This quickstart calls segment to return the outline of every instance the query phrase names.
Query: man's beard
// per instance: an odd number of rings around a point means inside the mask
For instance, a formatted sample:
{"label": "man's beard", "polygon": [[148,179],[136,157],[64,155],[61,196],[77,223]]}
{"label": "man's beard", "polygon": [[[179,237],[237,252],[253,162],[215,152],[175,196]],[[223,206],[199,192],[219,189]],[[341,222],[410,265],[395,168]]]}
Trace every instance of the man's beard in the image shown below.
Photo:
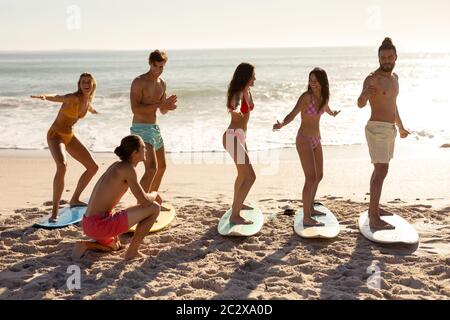
{"label": "man's beard", "polygon": [[395,66],[395,63],[391,63],[393,64],[383,64],[385,65],[380,64],[380,69],[384,72],[392,72]]}

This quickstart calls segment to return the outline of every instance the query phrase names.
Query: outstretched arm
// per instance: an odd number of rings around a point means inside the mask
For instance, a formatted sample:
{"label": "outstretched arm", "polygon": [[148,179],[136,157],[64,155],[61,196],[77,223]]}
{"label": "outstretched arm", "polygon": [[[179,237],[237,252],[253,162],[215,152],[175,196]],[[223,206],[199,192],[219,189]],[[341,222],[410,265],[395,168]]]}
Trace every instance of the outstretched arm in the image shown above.
{"label": "outstretched arm", "polygon": [[92,113],[93,114],[99,114],[95,108],[90,104],[89,103],[88,111]]}
{"label": "outstretched arm", "polygon": [[307,105],[306,100],[306,96],[304,93],[298,100],[295,106],[291,112],[285,117],[281,123],[278,120],[277,123],[273,125],[273,129],[276,130],[280,129],[294,120],[297,115],[304,110],[305,110]]}
{"label": "outstretched arm", "polygon": [[73,98],[73,94],[67,94],[65,95],[31,95],[30,97],[32,98],[49,101],[54,102],[59,102],[63,103],[70,102]]}
{"label": "outstretched arm", "polygon": [[332,111],[329,106],[328,103],[325,106],[325,112],[330,115],[334,117],[340,113],[340,109],[339,111]]}

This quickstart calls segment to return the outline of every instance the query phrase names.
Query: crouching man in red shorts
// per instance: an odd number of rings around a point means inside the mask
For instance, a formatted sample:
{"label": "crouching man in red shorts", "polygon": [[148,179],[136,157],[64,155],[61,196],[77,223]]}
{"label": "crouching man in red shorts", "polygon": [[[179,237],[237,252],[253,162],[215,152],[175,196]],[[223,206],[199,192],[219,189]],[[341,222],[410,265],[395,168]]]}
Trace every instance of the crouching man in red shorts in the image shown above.
{"label": "crouching man in red shorts", "polygon": [[[94,188],[85,214],[83,218],[82,225],[85,234],[96,242],[84,241],[77,242],[73,250],[72,258],[75,260],[81,258],[87,250],[94,250],[107,252],[120,250],[121,246],[118,235],[127,232],[132,226],[137,225],[133,238],[125,255],[125,259],[131,259],[139,255],[138,249],[143,239],[147,234],[159,215],[162,198],[155,192],[146,194],[137,180],[136,165],[145,159],[146,150],[144,141],[138,135],[131,135],[122,139],[120,146],[116,148],[114,152],[121,160],[112,164],[100,178]],[[111,212],[129,188],[137,200],[138,205],[116,212]]]}

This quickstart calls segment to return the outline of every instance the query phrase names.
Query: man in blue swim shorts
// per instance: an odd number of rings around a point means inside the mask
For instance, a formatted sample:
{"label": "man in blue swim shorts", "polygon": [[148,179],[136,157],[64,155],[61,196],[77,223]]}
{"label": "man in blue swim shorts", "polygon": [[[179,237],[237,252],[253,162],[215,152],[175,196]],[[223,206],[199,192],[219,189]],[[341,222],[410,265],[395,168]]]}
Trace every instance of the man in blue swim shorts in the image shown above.
{"label": "man in blue swim shorts", "polygon": [[140,183],[145,192],[149,193],[159,189],[166,167],[166,163],[164,145],[159,126],[156,123],[156,111],[159,110],[163,114],[176,109],[177,96],[172,95],[166,99],[166,82],[160,77],[163,71],[168,58],[165,52],[156,50],[150,54],[149,59],[150,70],[134,79],[131,86],[130,99],[133,116],[132,125],[130,129],[131,134],[139,135],[145,142],[147,151],[145,163],[145,172],[140,181]]}

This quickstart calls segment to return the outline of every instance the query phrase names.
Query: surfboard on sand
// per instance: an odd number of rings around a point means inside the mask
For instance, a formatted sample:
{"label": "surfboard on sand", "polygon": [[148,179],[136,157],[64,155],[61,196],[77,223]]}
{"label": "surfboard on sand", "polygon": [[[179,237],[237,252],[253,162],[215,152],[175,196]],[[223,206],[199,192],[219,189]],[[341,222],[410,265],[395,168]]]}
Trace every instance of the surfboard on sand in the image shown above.
{"label": "surfboard on sand", "polygon": [[294,220],[294,231],[300,236],[304,238],[327,238],[329,239],[337,237],[340,231],[340,227],[339,223],[337,219],[334,215],[327,207],[320,203],[314,203],[314,209],[327,214],[324,216],[312,216],[315,220],[324,224],[324,226],[304,226],[303,223],[303,208],[300,208],[296,213]]}
{"label": "surfboard on sand", "polygon": [[388,230],[370,229],[369,222],[368,211],[364,211],[360,216],[358,222],[359,229],[363,236],[370,240],[374,242],[383,243],[395,243],[416,244],[419,240],[419,236],[417,232],[411,224],[401,217],[395,214],[391,216],[381,216],[381,219],[396,227],[392,230]]}
{"label": "surfboard on sand", "polygon": [[254,205],[248,205],[248,207],[254,208],[247,210],[241,210],[240,215],[244,218],[253,222],[253,224],[245,225],[238,225],[230,224],[229,217],[231,216],[232,210],[231,208],[227,210],[220,220],[218,226],[218,231],[220,235],[227,236],[251,236],[257,234],[261,230],[264,223],[264,217],[262,212],[259,208]]}
{"label": "surfboard on sand", "polygon": [[[170,204],[164,202],[162,206],[169,209],[169,211],[160,211],[160,213],[156,221],[153,225],[149,231],[150,233],[159,231],[167,227],[174,219],[176,215],[176,211],[174,207]],[[135,225],[129,229],[128,232],[135,232],[136,228],[137,225]]]}
{"label": "surfboard on sand", "polygon": [[87,206],[83,206],[71,207],[67,206],[59,209],[58,214],[58,220],[54,222],[49,222],[48,219],[52,216],[50,214],[38,220],[32,227],[50,229],[63,228],[75,224],[79,223],[82,219],[85,212],[86,212]]}

